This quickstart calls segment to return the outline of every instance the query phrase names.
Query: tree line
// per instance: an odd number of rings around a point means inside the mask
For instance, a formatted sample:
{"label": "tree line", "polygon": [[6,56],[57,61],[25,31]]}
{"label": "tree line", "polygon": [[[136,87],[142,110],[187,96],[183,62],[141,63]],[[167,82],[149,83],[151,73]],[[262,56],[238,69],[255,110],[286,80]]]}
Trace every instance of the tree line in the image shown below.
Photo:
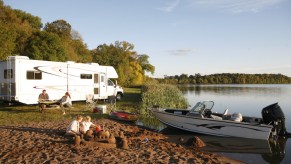
{"label": "tree line", "polygon": [[[134,45],[125,41],[117,41],[113,43],[97,45],[95,49],[89,50],[78,31],[74,30],[68,22],[64,20],[56,20],[52,22],[47,22],[44,26],[42,23],[40,18],[20,10],[13,9],[9,6],[5,6],[2,0],[0,0],[0,60],[6,60],[7,56],[16,55],[20,55],[27,56],[31,59],[53,61],[72,61],[86,63],[94,62],[103,65],[108,65],[112,66],[116,69],[119,76],[118,83],[123,86],[139,86],[144,84],[144,82],[151,79],[146,76],[146,72],[154,74],[155,70],[155,67],[149,63],[149,56],[146,54],[140,54],[134,50]],[[199,73],[194,75],[190,75],[184,74],[172,76],[166,76],[162,79],[157,79],[159,82],[169,84],[282,84],[291,83],[291,79],[286,76],[279,74],[218,74],[201,76]]]}
{"label": "tree line", "polygon": [[9,6],[5,6],[2,0],[0,0],[0,60],[6,60],[7,56],[16,55],[28,56],[31,59],[53,61],[72,61],[86,63],[94,62],[103,65],[111,65],[116,69],[119,76],[118,83],[124,86],[132,86],[141,85],[147,78],[145,74],[147,72],[154,74],[155,67],[149,63],[149,56],[146,54],[140,54],[134,50],[134,45],[125,41],[117,41],[111,44],[107,44],[97,45],[95,49],[89,50],[78,31],[74,30],[68,22],[64,20],[56,20],[52,22],[49,22],[43,25],[40,18],[20,10],[13,9]]}
{"label": "tree line", "polygon": [[184,74],[172,76],[166,76],[162,79],[157,79],[160,83],[171,84],[290,84],[291,82],[291,78],[281,74],[250,74],[228,73],[218,74],[206,75],[202,76],[202,75],[198,73],[198,74],[188,76],[187,74]]}

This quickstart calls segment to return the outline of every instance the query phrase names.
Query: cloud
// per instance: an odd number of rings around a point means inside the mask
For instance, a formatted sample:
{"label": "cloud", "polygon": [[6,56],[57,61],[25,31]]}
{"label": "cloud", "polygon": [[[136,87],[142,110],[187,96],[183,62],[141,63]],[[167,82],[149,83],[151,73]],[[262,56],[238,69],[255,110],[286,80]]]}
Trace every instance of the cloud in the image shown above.
{"label": "cloud", "polygon": [[267,8],[275,5],[280,3],[284,1],[285,0],[188,0],[195,6],[197,6],[209,8],[216,8],[233,12],[233,13],[252,12],[258,12],[263,10]]}
{"label": "cloud", "polygon": [[184,56],[189,55],[196,52],[198,50],[194,49],[179,49],[175,50],[169,50],[168,53],[172,55],[179,56]]}
{"label": "cloud", "polygon": [[171,1],[169,3],[169,1],[165,4],[166,5],[157,9],[165,12],[171,12],[179,5],[180,1],[181,0],[175,0]]}

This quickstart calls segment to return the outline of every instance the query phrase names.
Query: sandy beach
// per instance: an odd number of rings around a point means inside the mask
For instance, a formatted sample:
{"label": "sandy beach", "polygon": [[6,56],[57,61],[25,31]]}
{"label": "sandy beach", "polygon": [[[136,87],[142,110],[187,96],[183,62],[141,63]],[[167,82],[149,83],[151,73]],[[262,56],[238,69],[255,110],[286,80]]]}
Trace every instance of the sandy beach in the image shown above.
{"label": "sandy beach", "polygon": [[[24,125],[10,126],[0,126],[0,142],[1,146],[0,153],[0,159],[1,163],[164,163],[242,163],[217,154],[201,151],[190,144],[186,145],[167,141],[167,137],[154,131],[142,128],[135,125],[127,124],[108,119],[101,119],[99,120],[93,120],[93,123],[104,125],[104,129],[110,132],[116,139],[116,144],[101,143],[94,141],[83,140],[79,146],[70,138],[63,136],[65,130],[70,121],[32,123]],[[122,132],[127,142],[127,147],[119,144]]]}

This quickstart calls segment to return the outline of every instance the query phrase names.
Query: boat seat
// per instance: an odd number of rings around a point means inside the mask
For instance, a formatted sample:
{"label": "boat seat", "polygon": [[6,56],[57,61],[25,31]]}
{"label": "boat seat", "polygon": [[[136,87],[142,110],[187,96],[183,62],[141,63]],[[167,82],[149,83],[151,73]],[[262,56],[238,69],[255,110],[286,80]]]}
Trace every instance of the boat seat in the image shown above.
{"label": "boat seat", "polygon": [[202,114],[194,112],[190,112],[185,115],[187,116],[191,116],[204,118],[204,116]]}
{"label": "boat seat", "polygon": [[219,116],[213,115],[211,115],[209,116],[215,120],[223,120],[223,118]]}
{"label": "boat seat", "polygon": [[241,113],[233,113],[231,116],[230,120],[237,122],[241,122],[243,120],[242,115]]}

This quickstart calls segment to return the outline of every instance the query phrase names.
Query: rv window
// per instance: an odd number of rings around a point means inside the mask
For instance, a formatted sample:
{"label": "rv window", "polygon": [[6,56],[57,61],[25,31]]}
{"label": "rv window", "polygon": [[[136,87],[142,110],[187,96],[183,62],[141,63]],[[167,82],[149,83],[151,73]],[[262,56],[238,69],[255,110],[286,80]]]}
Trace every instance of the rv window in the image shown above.
{"label": "rv window", "polygon": [[13,78],[13,70],[11,69],[5,69],[4,72],[4,79],[9,79]]}
{"label": "rv window", "polygon": [[35,78],[36,79],[42,79],[42,73],[40,72],[34,72]]}
{"label": "rv window", "polygon": [[99,83],[98,80],[99,75],[98,74],[94,74],[94,83]]}
{"label": "rv window", "polygon": [[114,83],[110,80],[108,78],[108,86],[114,86]]}
{"label": "rv window", "polygon": [[94,94],[99,94],[99,88],[94,88]]}
{"label": "rv window", "polygon": [[27,71],[27,79],[34,80],[38,80],[42,79],[42,72],[36,71]]}
{"label": "rv window", "polygon": [[92,79],[92,74],[81,74],[80,77],[82,79]]}
{"label": "rv window", "polygon": [[104,76],[101,76],[101,82],[104,82]]}

